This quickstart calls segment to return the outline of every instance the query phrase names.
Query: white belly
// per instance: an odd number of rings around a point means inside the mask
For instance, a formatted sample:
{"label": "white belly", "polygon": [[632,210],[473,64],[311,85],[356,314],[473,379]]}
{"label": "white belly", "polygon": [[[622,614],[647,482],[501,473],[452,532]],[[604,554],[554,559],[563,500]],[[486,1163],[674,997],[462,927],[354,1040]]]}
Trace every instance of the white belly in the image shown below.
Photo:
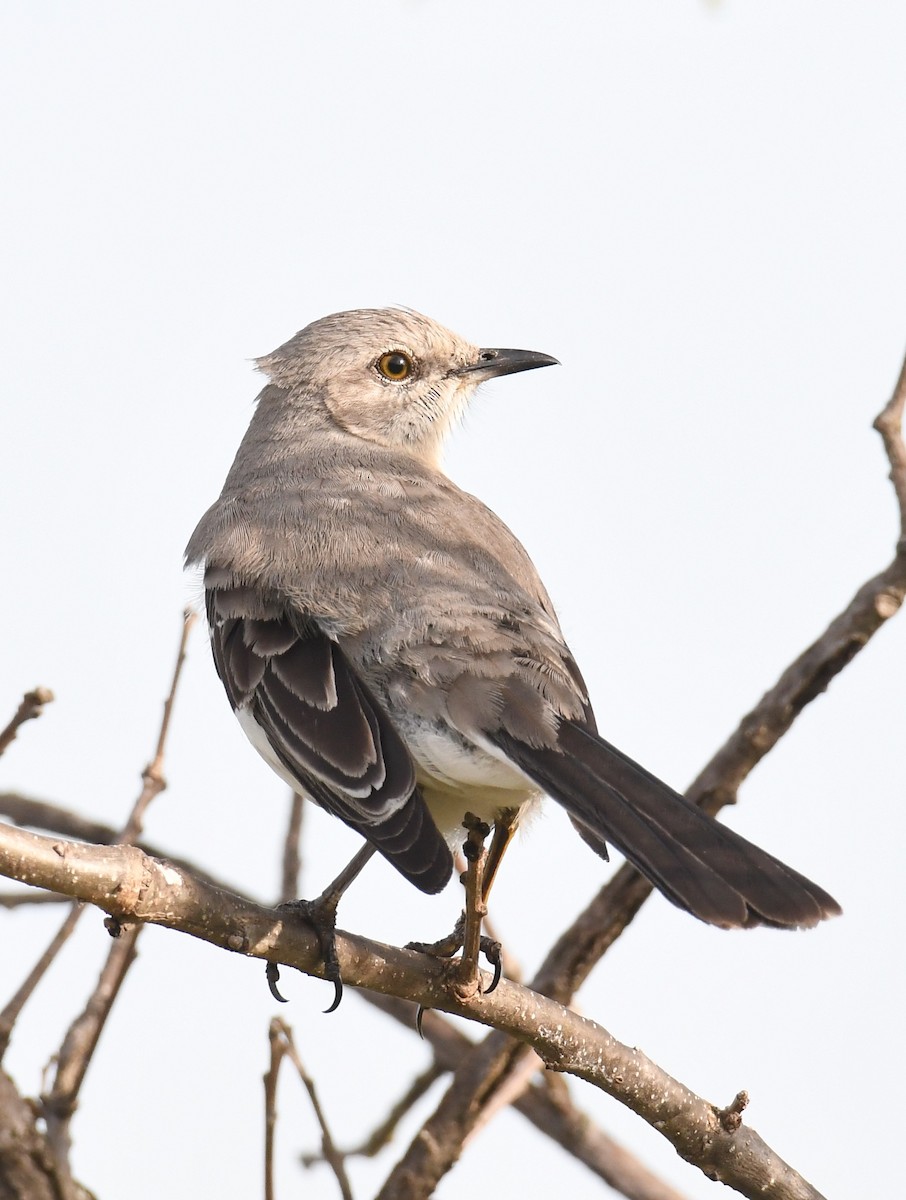
{"label": "white belly", "polygon": [[[537,801],[541,791],[524,774],[491,746],[486,749],[475,745],[465,746],[434,730],[420,725],[407,731],[407,744],[416,762],[417,779],[432,816],[441,831],[455,849],[461,845],[463,833],[462,821],[468,811],[492,826],[502,809],[522,808]],[[305,791],[275,753],[264,732],[247,709],[238,709],[235,715],[249,740],[269,766],[295,791]]]}
{"label": "white belly", "polygon": [[421,727],[411,732],[407,742],[416,760],[418,781],[433,818],[452,846],[461,844],[463,833],[462,820],[469,811],[488,824],[493,824],[502,809],[521,809],[540,798],[540,789],[492,746],[485,748],[473,744],[465,746],[437,731]]}

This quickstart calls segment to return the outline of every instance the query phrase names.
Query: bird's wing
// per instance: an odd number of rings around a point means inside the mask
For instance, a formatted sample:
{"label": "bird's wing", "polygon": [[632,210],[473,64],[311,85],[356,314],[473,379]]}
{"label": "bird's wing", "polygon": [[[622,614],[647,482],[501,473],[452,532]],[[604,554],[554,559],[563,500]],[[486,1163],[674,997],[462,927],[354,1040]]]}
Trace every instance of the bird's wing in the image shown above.
{"label": "bird's wing", "polygon": [[315,624],[258,591],[240,587],[208,588],[206,604],[216,667],[231,703],[245,725],[250,717],[265,738],[271,752],[302,791],[369,840],[413,885],[430,894],[441,890],[452,874],[452,857],[416,786],[414,765],[406,746],[381,704],[354,670],[340,647]]}

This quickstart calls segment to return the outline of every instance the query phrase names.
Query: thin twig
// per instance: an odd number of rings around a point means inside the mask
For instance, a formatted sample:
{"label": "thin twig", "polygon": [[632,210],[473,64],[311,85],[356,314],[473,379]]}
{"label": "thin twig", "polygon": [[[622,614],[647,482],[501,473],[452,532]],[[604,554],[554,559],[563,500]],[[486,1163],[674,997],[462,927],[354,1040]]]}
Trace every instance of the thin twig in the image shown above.
{"label": "thin twig", "polygon": [[[341,1153],[344,1161],[354,1157],[375,1157],[391,1142],[401,1121],[441,1076],[447,1072],[437,1061],[431,1063],[427,1069],[417,1075],[410,1086],[400,1099],[392,1105],[386,1117],[362,1143]],[[304,1167],[311,1167],[325,1161],[323,1152],[319,1154],[304,1154],[299,1158]]]}
{"label": "thin twig", "polygon": [[274,1167],[274,1146],[277,1115],[277,1089],[280,1066],[286,1051],[284,1040],[275,1035],[272,1022],[269,1039],[270,1056],[268,1069],[263,1078],[265,1101],[264,1191],[264,1200],[275,1200]]}
{"label": "thin twig", "polygon": [[71,903],[70,898],[61,894],[30,889],[26,891],[0,892],[0,909],[13,910],[20,908]]}
{"label": "thin twig", "polygon": [[569,1151],[575,1158],[606,1181],[613,1190],[630,1200],[685,1200],[684,1195],[655,1175],[632,1154],[597,1126],[588,1115],[575,1106],[563,1076],[547,1072],[540,1086],[534,1085],[526,1091],[515,1107],[533,1112],[535,1101],[544,1114],[543,1130],[547,1135]]}
{"label": "thin twig", "polygon": [[[84,1078],[105,1024],[126,974],[136,956],[136,944],[142,925],[136,925],[126,930],[118,930],[96,985],[84,1008],[71,1024],[57,1055],[53,1084],[41,1097],[42,1110],[64,1200],[75,1195],[69,1164],[70,1137],[69,1128]],[[177,689],[185,656],[188,637],[196,618],[194,613],[186,611],[170,689],[166,699],[154,757],[142,774],[142,790],[116,843],[129,844],[139,836],[148,805],[167,786],[163,774],[163,758]],[[41,970],[35,969],[30,977],[36,985],[52,959],[50,955]]]}
{"label": "thin twig", "polygon": [[292,1062],[308,1094],[321,1131],[323,1161],[330,1166],[337,1180],[343,1200],[352,1200],[352,1192],[345,1169],[344,1157],[337,1149],[318,1098],[314,1082],[304,1067],[295,1045],[291,1029],[280,1018],[273,1018],[270,1025],[271,1068],[265,1080],[266,1093],[268,1098],[266,1178],[265,1200],[273,1200],[273,1137],[276,1115],[276,1078],[281,1059],[285,1056]]}
{"label": "thin twig", "polygon": [[906,536],[906,447],[902,435],[902,423],[906,398],[906,359],[904,363],[891,399],[875,420],[873,426],[881,435],[890,466],[890,478],[893,485],[899,506],[901,538]]}
{"label": "thin twig", "polygon": [[17,825],[58,833],[92,843],[110,844],[116,841],[120,831],[109,825],[90,820],[59,805],[23,795],[17,792],[0,792],[0,813]]}
{"label": "thin twig", "polygon": [[[70,910],[62,925],[26,978],[0,1013],[0,1059],[2,1059],[8,1045],[16,1019],[40,980],[59,951],[71,934],[84,907],[80,902],[74,904],[70,903]],[[69,897],[58,897],[69,901]]]}
{"label": "thin twig", "polygon": [[141,833],[145,811],[152,800],[167,787],[163,772],[163,758],[177,689],[186,654],[188,640],[191,630],[197,619],[197,614],[191,610],[185,610],[182,631],[170,689],[164,704],[163,714],[154,757],[142,773],[143,789],[118,840],[122,844],[134,843]]}
{"label": "thin twig", "polygon": [[300,882],[302,863],[300,847],[305,803],[304,797],[297,792],[293,792],[291,798],[290,811],[286,834],[284,838],[279,903],[288,903],[300,896]]}
{"label": "thin twig", "polygon": [[41,715],[45,705],[54,700],[54,694],[49,688],[39,687],[24,694],[23,698],[15,713],[7,725],[0,732],[0,755],[2,755],[15,738],[19,729],[24,723]]}
{"label": "thin twig", "polygon": [[118,994],[126,973],[136,955],[136,942],[141,926],[135,925],[125,931],[115,940],[101,971],[98,982],[85,1008],[70,1025],[57,1058],[52,1090],[41,1095],[42,1115],[46,1124],[48,1146],[52,1152],[57,1175],[65,1200],[79,1195],[71,1177],[70,1158],[71,1141],[70,1126],[80,1089],[103,1028]]}

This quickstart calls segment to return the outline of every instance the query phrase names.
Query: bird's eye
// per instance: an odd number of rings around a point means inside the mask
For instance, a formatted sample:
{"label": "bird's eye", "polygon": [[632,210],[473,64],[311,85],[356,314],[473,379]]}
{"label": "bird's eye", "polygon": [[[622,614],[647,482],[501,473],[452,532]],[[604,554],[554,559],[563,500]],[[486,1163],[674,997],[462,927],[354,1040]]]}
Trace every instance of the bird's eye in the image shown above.
{"label": "bird's eye", "polygon": [[404,380],[409,377],[413,370],[413,364],[409,355],[401,351],[391,351],[381,356],[376,365],[382,376],[390,381],[397,382]]}

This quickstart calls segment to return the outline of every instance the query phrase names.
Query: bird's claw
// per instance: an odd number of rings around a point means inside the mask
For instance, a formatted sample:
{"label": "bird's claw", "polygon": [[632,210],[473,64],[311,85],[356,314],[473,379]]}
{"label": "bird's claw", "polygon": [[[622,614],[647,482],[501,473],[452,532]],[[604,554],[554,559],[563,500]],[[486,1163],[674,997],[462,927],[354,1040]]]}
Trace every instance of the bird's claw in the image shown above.
{"label": "bird's claw", "polygon": [[269,961],[266,965],[266,978],[269,990],[273,998],[278,1002],[283,1003],[287,1003],[287,998],[283,997],[278,989],[278,985],[280,974],[278,963]]}
{"label": "bird's claw", "polygon": [[500,942],[482,934],[480,941],[480,948],[493,969],[493,976],[491,984],[483,993],[488,996],[498,987],[502,974],[502,948]]}
{"label": "bird's claw", "polygon": [[[334,986],[334,999],[324,1012],[328,1014],[336,1011],[342,999],[343,987],[336,946],[336,903],[325,903],[322,898],[313,901],[295,900],[279,906],[280,910],[291,910],[297,913],[312,926],[317,936],[324,968],[324,978]],[[285,1003],[286,999],[278,991],[279,964],[268,962],[266,976],[270,993],[278,1002]]]}
{"label": "bird's claw", "polygon": [[[462,914],[452,932],[444,938],[432,943],[416,942],[407,943],[405,948],[439,958],[452,958],[463,946],[465,914]],[[480,949],[493,969],[493,976],[491,984],[482,994],[488,995],[496,989],[502,976],[502,948],[499,942],[483,934],[480,939]],[[416,1021],[420,1033],[421,1020],[419,1016]]]}

